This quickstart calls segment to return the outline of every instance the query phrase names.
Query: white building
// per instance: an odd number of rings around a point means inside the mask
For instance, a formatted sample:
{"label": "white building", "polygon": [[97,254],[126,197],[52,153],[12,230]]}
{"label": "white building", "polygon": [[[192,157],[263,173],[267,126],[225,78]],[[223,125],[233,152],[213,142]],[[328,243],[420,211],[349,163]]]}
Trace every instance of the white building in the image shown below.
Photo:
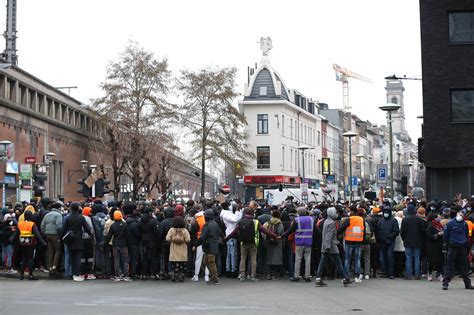
{"label": "white building", "polygon": [[321,167],[321,148],[323,140],[321,134],[321,118],[318,114],[317,104],[296,90],[287,89],[281,77],[272,67],[267,56],[268,50],[264,54],[258,67],[250,77],[250,82],[245,86],[244,99],[239,102],[239,111],[246,116],[247,124],[246,131],[249,136],[247,141],[248,147],[257,157],[250,162],[244,180],[246,192],[246,199],[253,198],[263,198],[265,189],[275,189],[281,184],[288,187],[293,186],[299,186],[303,177],[310,186],[318,184],[322,180]]}

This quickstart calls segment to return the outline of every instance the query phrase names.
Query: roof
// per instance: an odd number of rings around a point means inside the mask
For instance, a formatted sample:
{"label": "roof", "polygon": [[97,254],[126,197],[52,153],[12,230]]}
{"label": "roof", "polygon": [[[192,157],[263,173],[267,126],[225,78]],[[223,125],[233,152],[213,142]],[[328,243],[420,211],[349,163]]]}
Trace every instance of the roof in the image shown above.
{"label": "roof", "polygon": [[[250,83],[249,88],[249,95],[245,95],[244,100],[285,100],[289,101],[288,94],[285,86],[283,82],[278,75],[272,68],[269,64],[262,64],[257,70]],[[266,93],[260,93],[262,88],[266,88]]]}

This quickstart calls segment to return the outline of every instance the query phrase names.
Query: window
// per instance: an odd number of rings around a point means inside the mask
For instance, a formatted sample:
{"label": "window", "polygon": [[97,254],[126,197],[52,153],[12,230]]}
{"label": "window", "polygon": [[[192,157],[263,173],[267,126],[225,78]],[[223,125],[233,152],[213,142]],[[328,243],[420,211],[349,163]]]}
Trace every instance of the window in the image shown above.
{"label": "window", "polygon": [[474,11],[468,11],[466,12],[455,12],[449,13],[449,38],[450,42],[458,43],[467,42],[474,42]]}
{"label": "window", "polygon": [[293,171],[294,167],[293,169],[293,149],[290,149],[290,171]]}
{"label": "window", "polygon": [[304,129],[304,142],[307,143],[307,127],[305,124]]}
{"label": "window", "polygon": [[286,116],[282,115],[282,135],[285,135],[285,117]]}
{"label": "window", "polygon": [[320,131],[318,131],[317,134],[317,143],[319,147],[320,145]]}
{"label": "window", "polygon": [[398,99],[396,97],[392,97],[391,99],[391,103],[394,104],[398,104]]}
{"label": "window", "polygon": [[257,133],[260,134],[268,134],[268,115],[266,114],[258,114],[257,117]]}
{"label": "window", "polygon": [[285,147],[282,147],[282,170],[286,169],[285,168]]}
{"label": "window", "polygon": [[293,138],[293,119],[290,118],[290,138]]}
{"label": "window", "polygon": [[267,96],[267,87],[265,86],[261,86],[259,89],[259,96]]}
{"label": "window", "polygon": [[454,122],[474,122],[474,90],[451,90],[451,120]]}
{"label": "window", "polygon": [[264,147],[257,147],[257,169],[269,169],[270,167],[270,147],[268,146]]}

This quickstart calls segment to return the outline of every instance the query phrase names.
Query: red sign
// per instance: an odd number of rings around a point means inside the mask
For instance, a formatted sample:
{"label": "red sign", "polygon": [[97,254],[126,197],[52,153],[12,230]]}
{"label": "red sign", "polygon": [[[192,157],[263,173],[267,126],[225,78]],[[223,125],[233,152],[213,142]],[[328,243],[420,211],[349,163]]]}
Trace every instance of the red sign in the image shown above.
{"label": "red sign", "polygon": [[29,164],[33,164],[36,163],[36,157],[25,157],[25,163]]}
{"label": "red sign", "polygon": [[228,185],[223,185],[222,188],[223,191],[228,193],[229,191],[230,193],[230,186]]}
{"label": "red sign", "polygon": [[277,184],[282,183],[293,184],[297,184],[301,183],[301,179],[299,177],[283,176],[245,176],[244,179],[244,183],[247,184]]}

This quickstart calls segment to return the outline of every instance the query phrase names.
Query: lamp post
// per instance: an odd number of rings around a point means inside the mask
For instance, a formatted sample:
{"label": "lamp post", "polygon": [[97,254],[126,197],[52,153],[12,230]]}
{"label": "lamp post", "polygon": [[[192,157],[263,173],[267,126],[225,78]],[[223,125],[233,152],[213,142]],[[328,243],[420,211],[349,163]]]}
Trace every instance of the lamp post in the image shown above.
{"label": "lamp post", "polygon": [[[6,160],[8,159],[7,150],[7,146],[11,145],[12,143],[13,142],[6,140],[2,140],[4,141],[0,141],[0,145],[3,147],[2,156],[0,156],[0,160],[6,159]],[[5,207],[6,195],[6,189],[5,178],[2,183],[2,207]]]}
{"label": "lamp post", "polygon": [[353,197],[352,190],[352,138],[358,135],[357,134],[357,133],[350,131],[343,133],[343,136],[347,138],[348,138],[349,144],[349,185],[350,189],[349,196],[350,203],[352,203],[352,195]]}
{"label": "lamp post", "polygon": [[379,107],[379,110],[380,109],[388,113],[387,118],[387,120],[389,128],[389,138],[390,136],[389,146],[390,156],[389,154],[390,172],[390,178],[391,196],[392,200],[394,196],[393,175],[393,144],[392,123],[392,112],[399,110],[401,106],[397,104],[391,103]]}
{"label": "lamp post", "polygon": [[360,196],[362,200],[363,188],[363,180],[362,167],[363,161],[362,163],[362,158],[364,158],[364,154],[359,153],[359,154],[356,155],[356,158],[358,158],[359,169],[360,183]]}

